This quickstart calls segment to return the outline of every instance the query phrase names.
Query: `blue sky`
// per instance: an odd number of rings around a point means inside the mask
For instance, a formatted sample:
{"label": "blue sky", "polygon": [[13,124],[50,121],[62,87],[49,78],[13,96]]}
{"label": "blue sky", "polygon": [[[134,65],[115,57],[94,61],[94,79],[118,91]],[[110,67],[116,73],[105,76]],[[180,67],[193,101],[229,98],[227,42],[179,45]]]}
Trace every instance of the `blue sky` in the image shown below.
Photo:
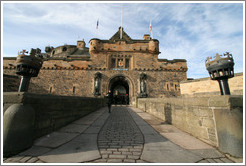
{"label": "blue sky", "polygon": [[[187,74],[188,78],[198,78],[209,77],[205,65],[205,61],[208,56],[215,56],[217,53],[222,54],[226,52],[232,53],[235,61],[234,69],[236,73],[244,71],[243,64],[244,63],[243,52],[244,45],[243,40],[243,3],[198,3],[166,3],[165,1],[156,3],[122,3],[84,3],[68,3],[56,3],[58,2],[48,3],[43,2],[39,3],[28,2],[26,3],[3,3],[3,24],[2,29],[3,35],[3,57],[10,57],[17,56],[17,53],[23,49],[39,48],[44,52],[45,46],[49,45],[55,47],[66,44],[72,44],[76,45],[76,41],[83,38],[89,47],[89,40],[93,38],[108,39],[116,32],[121,25],[121,6],[123,6],[123,27],[127,34],[133,39],[142,39],[144,34],[149,34],[149,28],[150,20],[152,20],[152,25],[153,37],[159,40],[160,53],[159,58],[164,59],[187,59],[188,70]],[[96,23],[99,18],[99,27],[97,31],[96,27]]]}

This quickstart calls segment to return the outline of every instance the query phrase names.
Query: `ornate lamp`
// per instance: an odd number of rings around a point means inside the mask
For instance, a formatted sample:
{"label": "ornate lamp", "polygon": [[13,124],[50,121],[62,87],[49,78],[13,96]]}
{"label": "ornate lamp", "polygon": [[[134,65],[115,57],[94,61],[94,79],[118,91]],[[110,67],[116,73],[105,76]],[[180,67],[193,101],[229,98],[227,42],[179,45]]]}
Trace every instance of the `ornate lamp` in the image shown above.
{"label": "ornate lamp", "polygon": [[222,95],[230,95],[230,91],[228,83],[228,79],[234,77],[234,61],[232,56],[233,55],[228,52],[227,52],[222,56],[217,53],[215,57],[208,57],[205,63],[206,67],[206,68],[208,71],[211,79],[213,80],[217,80],[219,83],[221,94]]}
{"label": "ornate lamp", "polygon": [[25,50],[21,51],[17,58],[16,62],[17,66],[16,74],[21,76],[21,80],[18,92],[26,92],[28,89],[29,84],[31,77],[37,77],[38,74],[41,67],[43,63],[41,55],[41,50],[37,48],[38,49],[31,49],[30,54],[31,55],[27,55],[24,53],[29,53]]}

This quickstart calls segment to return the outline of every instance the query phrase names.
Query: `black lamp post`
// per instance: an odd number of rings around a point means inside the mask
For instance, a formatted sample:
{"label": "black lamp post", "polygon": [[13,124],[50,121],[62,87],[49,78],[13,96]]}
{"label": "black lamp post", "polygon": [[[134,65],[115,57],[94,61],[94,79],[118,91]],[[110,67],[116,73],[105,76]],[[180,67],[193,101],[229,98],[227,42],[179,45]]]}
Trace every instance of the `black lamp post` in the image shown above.
{"label": "black lamp post", "polygon": [[206,64],[206,68],[208,71],[211,79],[213,80],[217,80],[219,83],[221,94],[222,95],[230,95],[230,91],[228,83],[228,79],[234,77],[234,61],[231,53],[230,55],[229,52],[227,52],[222,56],[217,53],[215,57],[208,57],[205,63]]}
{"label": "black lamp post", "polygon": [[16,62],[17,66],[16,74],[21,76],[21,80],[18,92],[25,92],[28,90],[29,84],[31,77],[37,77],[38,74],[43,62],[40,54],[41,52],[41,50],[37,48],[38,49],[31,49],[30,54],[31,55],[27,55],[24,53],[27,53],[26,50],[21,51],[17,58]]}

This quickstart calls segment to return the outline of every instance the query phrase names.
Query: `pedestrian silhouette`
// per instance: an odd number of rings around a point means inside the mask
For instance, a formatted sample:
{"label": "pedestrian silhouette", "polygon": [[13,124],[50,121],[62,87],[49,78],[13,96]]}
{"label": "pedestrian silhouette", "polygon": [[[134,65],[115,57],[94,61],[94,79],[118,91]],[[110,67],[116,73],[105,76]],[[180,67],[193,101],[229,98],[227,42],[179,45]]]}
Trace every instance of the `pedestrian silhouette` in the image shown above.
{"label": "pedestrian silhouette", "polygon": [[108,110],[110,114],[111,112],[111,107],[113,100],[113,95],[111,91],[112,90],[109,90],[106,96],[107,98]]}

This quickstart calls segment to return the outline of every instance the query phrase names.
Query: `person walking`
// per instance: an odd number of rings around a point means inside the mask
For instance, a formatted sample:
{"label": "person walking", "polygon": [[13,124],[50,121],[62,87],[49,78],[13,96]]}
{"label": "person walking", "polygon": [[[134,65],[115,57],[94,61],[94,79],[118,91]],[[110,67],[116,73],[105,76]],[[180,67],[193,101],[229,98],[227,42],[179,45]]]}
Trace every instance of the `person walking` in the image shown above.
{"label": "person walking", "polygon": [[113,95],[111,91],[112,90],[109,90],[106,96],[107,97],[107,101],[109,113],[111,113],[111,107],[113,100]]}

